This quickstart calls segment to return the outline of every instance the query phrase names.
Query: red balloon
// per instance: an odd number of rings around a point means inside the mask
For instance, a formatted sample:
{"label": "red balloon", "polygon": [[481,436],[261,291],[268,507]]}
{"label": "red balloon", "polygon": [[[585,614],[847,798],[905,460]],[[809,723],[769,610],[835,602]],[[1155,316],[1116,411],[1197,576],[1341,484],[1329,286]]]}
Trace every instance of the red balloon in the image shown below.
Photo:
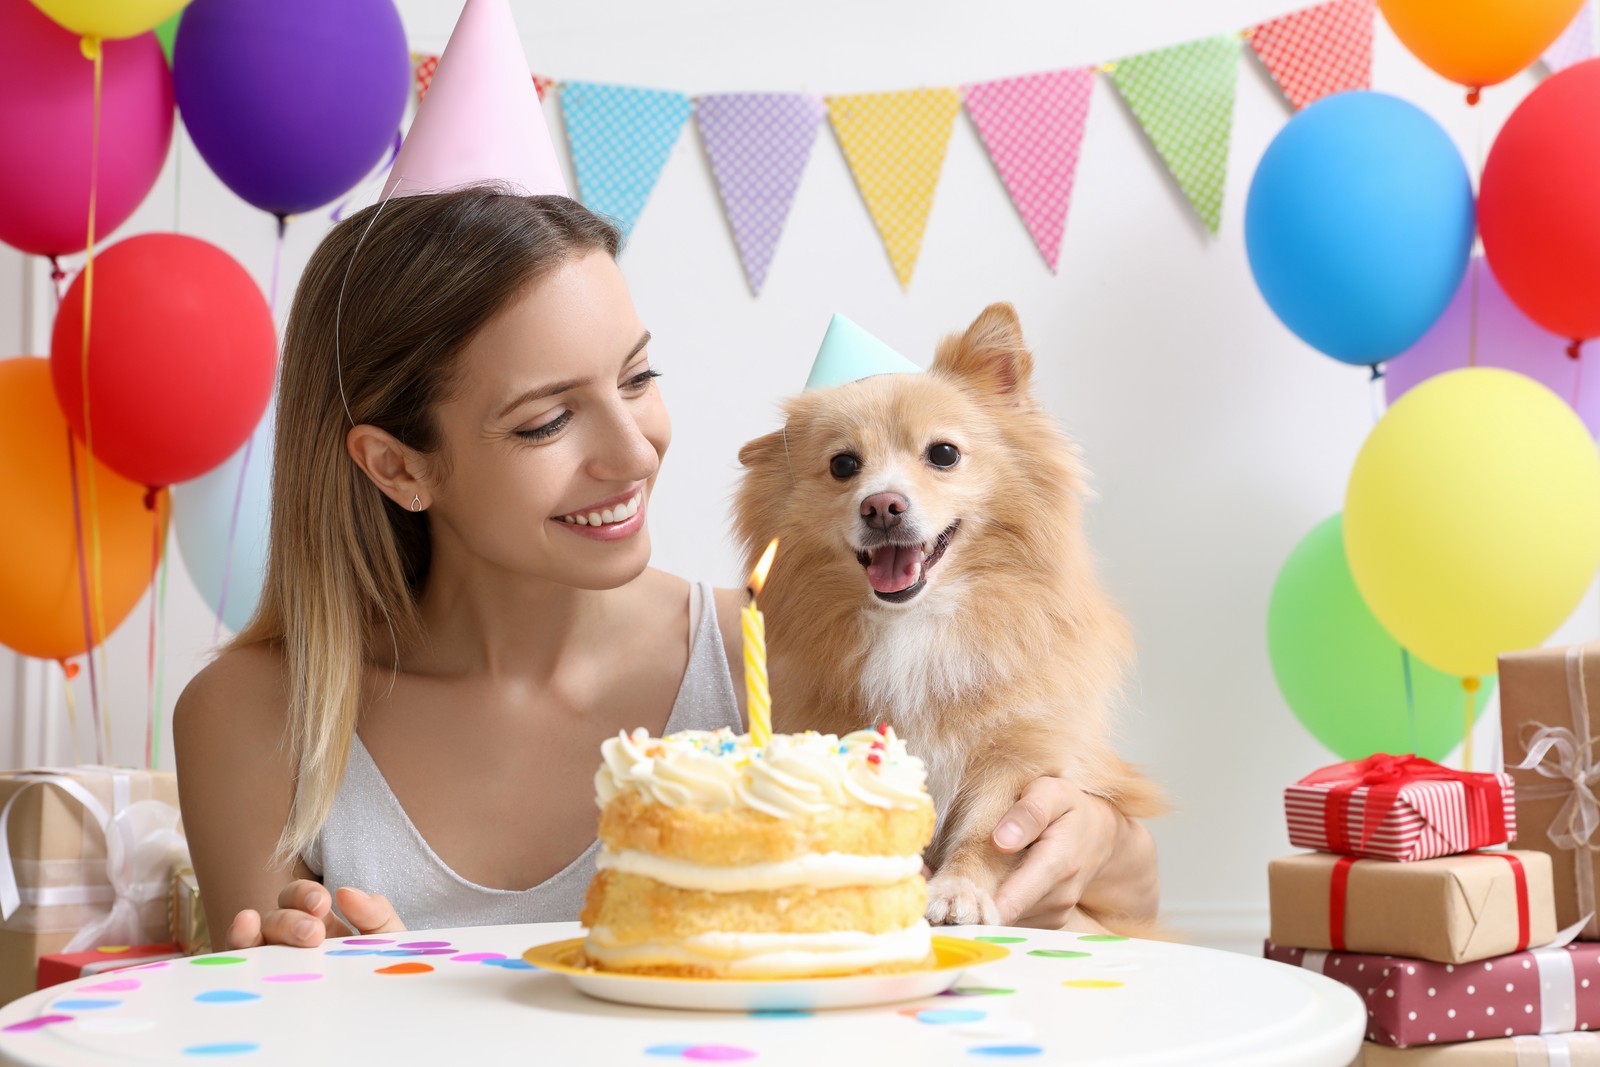
{"label": "red balloon", "polygon": [[[159,233],[135,236],[107,248],[95,258],[88,361],[89,417],[94,455],[121,474],[148,486],[162,486],[194,478],[226,460],[251,435],[270,398],[276,362],[276,334],[269,307],[250,275],[218,247],[189,236]],[[83,273],[73,281],[55,319],[50,358],[55,394],[75,434],[86,440],[82,388]]]}
{"label": "red balloon", "polygon": [[1479,227],[1489,265],[1507,294],[1530,319],[1559,335],[1577,340],[1600,336],[1600,164],[1600,59],[1590,59],[1557,73],[1535,88],[1508,118],[1489,152],[1482,176],[1478,208]]}

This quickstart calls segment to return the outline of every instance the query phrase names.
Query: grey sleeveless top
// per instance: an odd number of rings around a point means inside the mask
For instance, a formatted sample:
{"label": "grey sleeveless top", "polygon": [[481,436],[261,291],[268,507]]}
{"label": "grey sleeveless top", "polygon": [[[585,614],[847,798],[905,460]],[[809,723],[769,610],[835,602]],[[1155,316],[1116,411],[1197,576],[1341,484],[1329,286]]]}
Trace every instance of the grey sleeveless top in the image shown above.
{"label": "grey sleeveless top", "polygon": [[[329,888],[349,886],[384,895],[410,930],[571,920],[576,919],[595,868],[598,840],[545,882],[521,891],[481,886],[460,876],[443,862],[413,825],[359,738],[353,737],[349,759],[328,818],[302,858]],[[743,729],[709,585],[702,583],[690,587],[690,654],[686,670],[664,731]]]}

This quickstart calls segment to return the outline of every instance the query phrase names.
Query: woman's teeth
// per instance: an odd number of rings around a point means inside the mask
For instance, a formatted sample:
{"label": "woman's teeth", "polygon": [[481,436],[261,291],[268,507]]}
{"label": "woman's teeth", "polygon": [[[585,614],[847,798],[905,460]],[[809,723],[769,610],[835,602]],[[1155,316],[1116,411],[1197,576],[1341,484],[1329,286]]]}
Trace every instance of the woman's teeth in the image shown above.
{"label": "woman's teeth", "polygon": [[611,508],[588,512],[563,515],[559,520],[570,524],[592,526],[608,525],[626,520],[636,515],[642,501],[642,494],[637,494],[624,503]]}

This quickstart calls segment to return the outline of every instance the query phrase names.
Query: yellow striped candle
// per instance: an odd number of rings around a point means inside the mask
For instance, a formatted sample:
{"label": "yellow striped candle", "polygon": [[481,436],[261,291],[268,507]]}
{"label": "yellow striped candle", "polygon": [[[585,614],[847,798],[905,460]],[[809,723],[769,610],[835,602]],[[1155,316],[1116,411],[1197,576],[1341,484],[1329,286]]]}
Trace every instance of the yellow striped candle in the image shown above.
{"label": "yellow striped candle", "polygon": [[748,587],[749,601],[741,611],[741,625],[749,730],[752,743],[764,747],[771,742],[771,698],[768,677],[765,640],[764,619],[758,607],[757,597],[764,584],[779,542],[775,538],[770,543],[752,572]]}

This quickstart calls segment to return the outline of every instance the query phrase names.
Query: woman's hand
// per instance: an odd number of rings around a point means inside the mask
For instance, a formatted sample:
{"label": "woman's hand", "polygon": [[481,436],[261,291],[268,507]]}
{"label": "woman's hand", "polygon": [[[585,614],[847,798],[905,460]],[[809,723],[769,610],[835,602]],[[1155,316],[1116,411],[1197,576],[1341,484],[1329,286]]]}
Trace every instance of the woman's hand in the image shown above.
{"label": "woman's hand", "polygon": [[1153,843],[1143,825],[1126,817],[1107,799],[1081,790],[1064,779],[1048,776],[1034,780],[997,825],[991,839],[1004,854],[1027,850],[1022,862],[1006,877],[995,896],[1003,924],[1062,929],[1077,906],[1083,903],[1097,913],[1153,919],[1159,892]]}
{"label": "woman's hand", "polygon": [[268,944],[315,947],[328,937],[405,931],[405,927],[385,897],[350,888],[338,889],[339,908],[355,929],[339,919],[332,909],[332,899],[325,887],[314,881],[297,879],[279,893],[278,907],[264,915],[251,908],[238,913],[226,933],[226,949],[243,949]]}

